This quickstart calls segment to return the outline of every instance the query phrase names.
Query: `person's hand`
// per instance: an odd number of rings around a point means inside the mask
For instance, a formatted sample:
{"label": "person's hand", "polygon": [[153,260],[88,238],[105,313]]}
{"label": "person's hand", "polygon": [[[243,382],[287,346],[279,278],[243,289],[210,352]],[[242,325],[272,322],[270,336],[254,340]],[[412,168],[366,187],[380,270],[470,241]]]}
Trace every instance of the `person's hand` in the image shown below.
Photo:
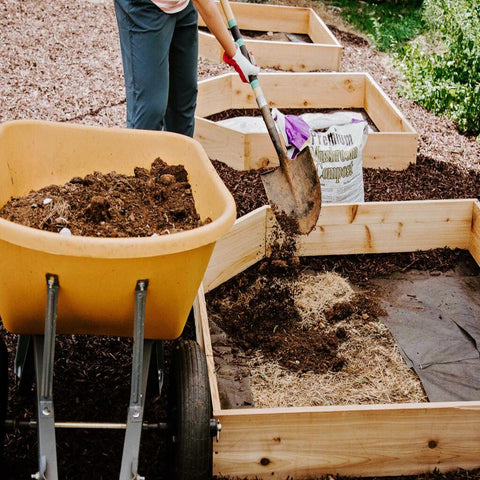
{"label": "person's hand", "polygon": [[[237,49],[235,54],[233,57],[229,57],[225,51],[223,57],[223,61],[228,64],[234,67],[241,79],[245,83],[249,83],[248,77],[252,75],[256,75],[260,72],[260,68],[249,61],[242,53],[237,43]],[[250,58],[253,58],[252,54]]]}

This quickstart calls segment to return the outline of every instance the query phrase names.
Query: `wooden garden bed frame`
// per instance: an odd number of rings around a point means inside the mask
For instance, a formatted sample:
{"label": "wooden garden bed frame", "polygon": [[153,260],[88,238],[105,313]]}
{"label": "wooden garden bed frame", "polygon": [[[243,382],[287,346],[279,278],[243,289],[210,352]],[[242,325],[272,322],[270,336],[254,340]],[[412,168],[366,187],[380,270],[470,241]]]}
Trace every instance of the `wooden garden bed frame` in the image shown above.
{"label": "wooden garden bed frame", "polygon": [[[230,232],[218,241],[194,306],[198,341],[204,348],[207,358],[214,413],[223,426],[219,442],[214,444],[214,473],[234,477],[285,479],[289,474],[296,479],[308,476],[332,474],[363,476],[380,476],[416,474],[437,468],[442,471],[480,468],[480,401],[308,407],[302,408],[222,409],[219,397],[204,294],[267,256],[273,236],[274,219],[270,207],[262,207],[237,220]],[[476,262],[480,265],[480,201],[456,200],[389,202],[323,205],[317,226],[309,235],[298,237],[298,251],[300,256],[404,252],[447,247],[469,250]]]}
{"label": "wooden garden bed frame", "polygon": [[[379,131],[369,133],[362,155],[364,167],[398,170],[407,168],[410,163],[415,163],[418,143],[418,135],[412,126],[374,80],[368,73],[327,73],[323,72],[309,73],[282,73],[263,73],[259,75],[260,82],[271,107],[283,108],[350,109],[364,109]],[[238,170],[247,170],[278,164],[278,158],[268,133],[242,133],[209,120],[205,117],[232,109],[258,109],[252,90],[249,85],[242,83],[236,72],[223,75],[200,81],[196,115],[195,137],[202,145],[211,159],[219,160]]]}
{"label": "wooden garden bed frame", "polygon": [[[262,32],[279,32],[308,35],[313,43],[301,43],[286,41],[277,41],[245,39],[248,48],[253,51],[256,63],[261,67],[268,67],[288,71],[317,71],[322,70],[335,71],[339,70],[342,51],[341,45],[315,11],[309,8],[230,2],[235,17],[240,30],[248,30]],[[203,31],[199,31],[199,54],[211,61],[221,63],[223,50],[214,36]],[[205,22],[199,17],[199,26],[205,27]],[[220,2],[217,7],[221,10]]]}

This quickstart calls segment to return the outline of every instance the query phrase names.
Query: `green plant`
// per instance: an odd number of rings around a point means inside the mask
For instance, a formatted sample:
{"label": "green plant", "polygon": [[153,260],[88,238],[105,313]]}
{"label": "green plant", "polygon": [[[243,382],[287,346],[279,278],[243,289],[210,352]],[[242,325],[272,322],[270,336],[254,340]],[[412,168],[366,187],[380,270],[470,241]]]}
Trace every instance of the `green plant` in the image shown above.
{"label": "green plant", "polygon": [[480,135],[480,0],[424,0],[424,19],[429,27],[429,33],[417,38],[408,44],[397,58],[399,67],[405,79],[401,86],[401,93],[408,98],[413,99],[437,115],[446,115],[455,121],[461,132]]}
{"label": "green plant", "polygon": [[387,1],[379,0],[375,1],[341,0],[326,0],[327,4],[340,8],[341,15],[344,20],[366,35],[375,47],[380,51],[391,52],[396,50],[413,37],[423,32],[424,24],[422,15],[421,0]]}

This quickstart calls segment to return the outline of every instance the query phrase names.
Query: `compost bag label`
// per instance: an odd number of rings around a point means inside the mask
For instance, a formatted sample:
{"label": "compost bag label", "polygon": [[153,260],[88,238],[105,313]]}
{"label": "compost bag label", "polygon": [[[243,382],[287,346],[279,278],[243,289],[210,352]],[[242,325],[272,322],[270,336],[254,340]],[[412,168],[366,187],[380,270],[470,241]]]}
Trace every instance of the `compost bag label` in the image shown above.
{"label": "compost bag label", "polygon": [[322,202],[329,203],[356,203],[364,201],[364,191],[362,165],[362,151],[368,135],[368,123],[363,121],[341,125],[332,126],[325,131],[313,131],[307,143],[313,158],[321,184],[322,194]]}

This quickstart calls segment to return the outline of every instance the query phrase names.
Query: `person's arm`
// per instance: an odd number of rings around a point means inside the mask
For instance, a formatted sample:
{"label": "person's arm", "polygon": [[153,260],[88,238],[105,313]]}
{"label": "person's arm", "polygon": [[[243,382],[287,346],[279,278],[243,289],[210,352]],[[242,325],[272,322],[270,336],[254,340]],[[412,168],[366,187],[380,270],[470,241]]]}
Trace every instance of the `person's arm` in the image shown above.
{"label": "person's arm", "polygon": [[209,30],[215,37],[229,57],[233,57],[237,50],[236,45],[214,1],[212,0],[193,0],[193,1],[198,12],[200,14]]}
{"label": "person's arm", "polygon": [[233,39],[219,10],[216,5],[214,0],[192,0],[197,10],[202,17],[211,33],[215,36],[217,40],[223,48],[225,52],[223,59],[225,62],[234,67],[243,82],[248,83],[249,76],[258,74],[260,70],[258,66],[254,65],[241,53],[240,49]]}

